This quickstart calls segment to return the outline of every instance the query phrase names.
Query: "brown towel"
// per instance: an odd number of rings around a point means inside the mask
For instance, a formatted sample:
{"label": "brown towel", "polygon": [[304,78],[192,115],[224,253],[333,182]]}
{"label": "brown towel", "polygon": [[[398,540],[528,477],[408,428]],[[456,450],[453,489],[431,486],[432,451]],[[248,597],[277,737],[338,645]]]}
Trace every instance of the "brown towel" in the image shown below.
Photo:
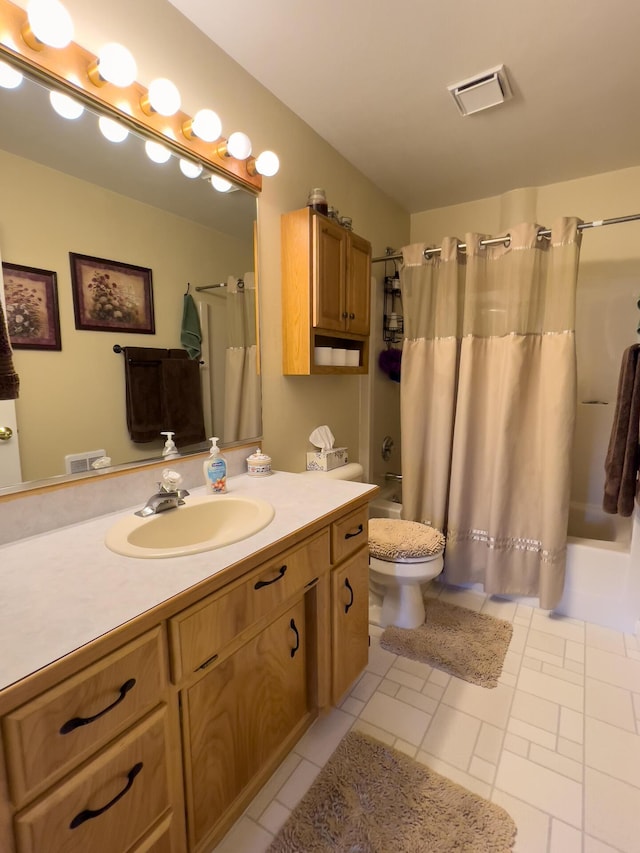
{"label": "brown towel", "polygon": [[132,442],[143,443],[160,440],[162,431],[174,431],[174,441],[179,446],[204,441],[206,437],[203,415],[199,362],[190,360],[185,350],[138,347],[124,347],[127,425]]}
{"label": "brown towel", "polygon": [[167,355],[167,349],[139,347],[124,347],[127,426],[132,442],[143,443],[161,439],[160,432],[170,428],[163,420],[161,385],[161,362]]}
{"label": "brown towel", "polygon": [[8,331],[5,320],[2,304],[0,302],[0,400],[10,400],[17,399],[19,395],[19,378],[14,369],[12,357],[12,351]]}
{"label": "brown towel", "polygon": [[170,357],[161,361],[161,376],[163,419],[166,426],[162,428],[175,432],[174,439],[179,449],[183,446],[204,441],[206,437],[204,422],[199,361],[188,358],[187,353],[182,350],[169,350]]}
{"label": "brown towel", "polygon": [[615,414],[605,464],[605,479],[603,503],[603,510],[607,513],[627,517],[632,515],[637,486],[637,476],[640,464],[639,438],[640,434],[640,344],[635,344],[625,350],[622,359],[619,378]]}

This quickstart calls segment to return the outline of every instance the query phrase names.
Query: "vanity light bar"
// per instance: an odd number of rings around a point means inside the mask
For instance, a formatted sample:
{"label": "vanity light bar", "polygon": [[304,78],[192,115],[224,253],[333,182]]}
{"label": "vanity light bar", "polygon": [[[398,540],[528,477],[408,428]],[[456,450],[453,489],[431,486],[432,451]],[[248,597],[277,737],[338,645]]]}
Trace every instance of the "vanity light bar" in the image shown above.
{"label": "vanity light bar", "polygon": [[135,81],[126,87],[119,87],[111,83],[101,81],[98,87],[88,76],[88,69],[96,67],[97,57],[73,41],[58,49],[47,48],[36,50],[28,44],[23,35],[26,19],[25,11],[8,0],[0,0],[0,58],[48,86],[52,85],[90,108],[163,145],[179,157],[186,156],[196,160],[215,173],[226,176],[250,190],[258,193],[262,187],[262,176],[254,167],[253,159],[239,159],[217,151],[217,143],[208,143],[193,134],[189,137],[183,131],[184,125],[192,121],[191,117],[179,110],[170,116],[164,116],[154,109],[148,116],[140,105],[148,96],[148,90]]}

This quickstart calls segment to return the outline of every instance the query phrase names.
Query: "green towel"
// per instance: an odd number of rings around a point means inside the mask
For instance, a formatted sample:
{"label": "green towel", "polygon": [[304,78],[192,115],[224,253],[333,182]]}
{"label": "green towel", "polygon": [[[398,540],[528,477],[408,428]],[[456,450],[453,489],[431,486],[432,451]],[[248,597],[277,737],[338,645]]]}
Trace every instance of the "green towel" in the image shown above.
{"label": "green towel", "polygon": [[201,343],[202,339],[199,319],[196,305],[193,298],[189,293],[184,293],[183,313],[181,331],[181,344],[187,351],[189,358],[195,359],[199,357],[201,353]]}

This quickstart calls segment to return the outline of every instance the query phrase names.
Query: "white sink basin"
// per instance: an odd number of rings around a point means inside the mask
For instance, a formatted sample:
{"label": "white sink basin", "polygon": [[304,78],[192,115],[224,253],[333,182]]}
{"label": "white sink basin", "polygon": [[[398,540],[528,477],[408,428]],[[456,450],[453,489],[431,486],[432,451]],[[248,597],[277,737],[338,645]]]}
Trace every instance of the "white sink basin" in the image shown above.
{"label": "white sink basin", "polygon": [[119,520],[107,533],[104,544],[111,550],[125,556],[144,558],[163,558],[194,554],[222,547],[250,537],[268,525],[274,517],[274,509],[269,503],[261,499],[228,495],[208,495],[202,497],[188,498],[183,506],[144,518],[131,514]]}

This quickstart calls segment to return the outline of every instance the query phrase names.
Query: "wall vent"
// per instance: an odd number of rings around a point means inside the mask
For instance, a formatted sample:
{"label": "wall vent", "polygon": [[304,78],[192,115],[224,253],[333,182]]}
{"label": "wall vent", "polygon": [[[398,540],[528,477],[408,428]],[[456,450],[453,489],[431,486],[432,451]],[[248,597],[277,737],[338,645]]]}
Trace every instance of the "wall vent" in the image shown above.
{"label": "wall vent", "polygon": [[512,98],[513,94],[509,82],[505,66],[501,65],[473,77],[447,87],[451,93],[461,114],[465,116],[496,106]]}
{"label": "wall vent", "polygon": [[76,454],[70,454],[65,456],[65,474],[74,474],[86,472],[93,470],[91,466],[97,459],[106,455],[106,451],[103,449]]}

